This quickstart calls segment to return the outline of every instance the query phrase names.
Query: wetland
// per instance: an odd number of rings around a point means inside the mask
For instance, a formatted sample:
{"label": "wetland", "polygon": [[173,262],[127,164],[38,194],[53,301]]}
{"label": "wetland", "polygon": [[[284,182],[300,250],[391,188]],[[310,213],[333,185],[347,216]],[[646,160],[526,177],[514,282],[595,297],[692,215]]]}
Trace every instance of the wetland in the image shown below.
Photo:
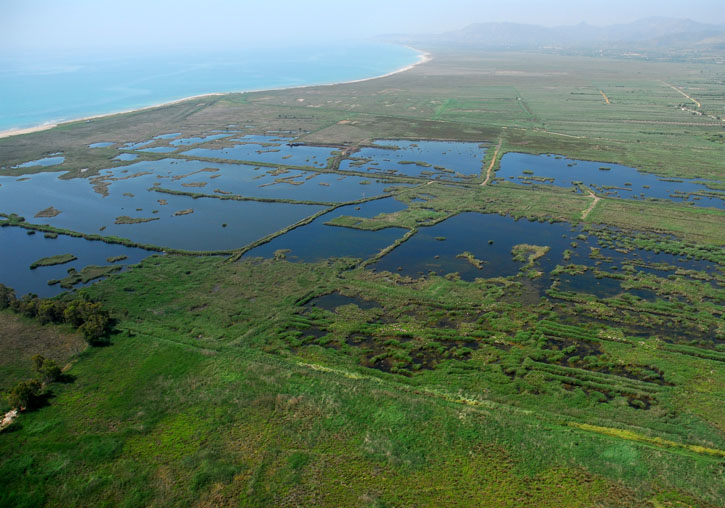
{"label": "wetland", "polygon": [[[254,505],[414,505],[421,499],[440,506],[493,487],[480,506],[502,498],[521,500],[521,506],[718,506],[725,493],[717,479],[725,452],[723,380],[725,375],[725,246],[722,147],[703,141],[714,126],[678,126],[682,96],[660,83],[669,74],[704,90],[719,78],[717,66],[702,65],[702,81],[683,64],[609,62],[587,57],[474,56],[440,49],[432,62],[381,80],[324,87],[221,95],[0,141],[0,284],[14,290],[15,301],[0,287],[2,330],[28,329],[27,357],[54,352],[49,332],[77,333],[66,324],[34,325],[40,310],[82,301],[105,306],[115,326],[105,347],[91,347],[68,362],[74,382],[54,384],[47,405],[22,413],[17,427],[0,435],[3,458],[32,454],[32,462],[0,459],[4,484],[57,505],[74,504],[58,482],[81,482],[87,499],[100,504],[186,504],[201,500]],[[660,135],[639,128],[636,142],[618,142],[599,119],[640,109],[615,109],[622,97],[665,118]],[[627,90],[627,96],[580,95],[603,72]],[[573,108],[592,123],[569,123],[561,108]],[[31,365],[7,370],[9,379],[26,379]],[[156,484],[160,477],[182,485],[170,490]],[[635,85],[621,75],[647,72]],[[139,498],[124,497],[126,482]]]}

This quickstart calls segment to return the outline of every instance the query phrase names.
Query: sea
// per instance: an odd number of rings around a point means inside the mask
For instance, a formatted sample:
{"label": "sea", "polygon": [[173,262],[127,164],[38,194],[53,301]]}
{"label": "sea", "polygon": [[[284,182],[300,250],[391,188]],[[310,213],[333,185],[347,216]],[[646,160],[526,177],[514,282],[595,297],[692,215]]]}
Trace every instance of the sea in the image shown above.
{"label": "sea", "polygon": [[421,54],[410,48],[392,44],[357,42],[351,43],[247,48],[228,50],[146,52],[129,55],[109,54],[75,54],[71,55],[21,54],[0,56],[0,131],[50,124],[96,115],[126,111],[208,93],[259,90],[335,83],[369,78],[389,73],[417,62]]}

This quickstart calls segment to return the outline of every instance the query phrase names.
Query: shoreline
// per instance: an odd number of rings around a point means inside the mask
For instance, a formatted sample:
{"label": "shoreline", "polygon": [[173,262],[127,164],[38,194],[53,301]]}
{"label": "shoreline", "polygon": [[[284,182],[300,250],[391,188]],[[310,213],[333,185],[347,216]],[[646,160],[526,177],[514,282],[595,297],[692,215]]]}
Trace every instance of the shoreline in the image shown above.
{"label": "shoreline", "polygon": [[154,109],[197,99],[240,93],[256,93],[268,91],[277,91],[312,88],[317,87],[324,87],[358,83],[388,77],[408,71],[433,59],[431,53],[406,45],[404,46],[418,53],[418,61],[387,73],[366,78],[337,82],[286,87],[253,89],[224,92],[213,92],[195,95],[151,105],[114,112],[93,115],[51,123],[47,123],[31,127],[11,129],[0,131],[0,139],[49,130],[59,126],[64,125],[118,115]]}

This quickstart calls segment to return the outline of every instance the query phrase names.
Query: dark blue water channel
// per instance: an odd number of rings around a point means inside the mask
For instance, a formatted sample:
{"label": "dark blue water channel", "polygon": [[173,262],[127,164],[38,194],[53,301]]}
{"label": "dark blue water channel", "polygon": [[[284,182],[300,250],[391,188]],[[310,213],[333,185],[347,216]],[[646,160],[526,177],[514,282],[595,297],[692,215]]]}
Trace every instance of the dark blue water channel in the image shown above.
{"label": "dark blue water channel", "polygon": [[351,158],[343,161],[340,166],[340,170],[364,171],[376,174],[392,174],[448,180],[460,180],[467,176],[477,176],[481,174],[486,149],[477,143],[438,141],[380,140],[375,140],[376,147],[365,147],[354,153]]}
{"label": "dark blue water channel", "polygon": [[[501,159],[500,168],[496,173],[496,177],[522,184],[546,184],[567,187],[574,186],[573,182],[582,182],[600,195],[628,199],[641,199],[654,198],[689,203],[695,206],[725,208],[725,193],[706,188],[706,180],[680,178],[672,179],[640,172],[634,168],[616,164],[576,160],[554,155],[536,155],[517,153],[507,153]],[[690,195],[698,192],[719,194],[723,197]],[[546,181],[537,180],[538,178],[547,179]]]}
{"label": "dark blue water channel", "polygon": [[[48,280],[61,279],[67,276],[68,269],[73,268],[79,271],[84,267],[90,265],[104,266],[112,264],[108,262],[107,258],[127,255],[127,259],[113,264],[120,265],[136,264],[146,257],[155,253],[149,251],[60,235],[54,239],[45,238],[42,233],[28,234],[26,229],[15,227],[0,227],[0,283],[14,289],[18,297],[28,293],[34,293],[41,297],[53,296],[65,290],[58,285],[48,286]],[[66,264],[29,269],[30,264],[39,259],[62,254],[72,254],[79,259]]]}
{"label": "dark blue water channel", "polygon": [[296,229],[248,252],[244,257],[273,257],[276,250],[289,249],[287,260],[294,261],[314,262],[333,257],[349,257],[363,259],[369,258],[404,235],[407,230],[400,228],[388,228],[376,231],[366,231],[326,225],[326,223],[339,216],[349,216],[370,218],[382,213],[391,213],[404,209],[406,206],[393,198],[386,198],[357,205],[350,205],[338,208],[333,211],[318,218],[310,224]]}

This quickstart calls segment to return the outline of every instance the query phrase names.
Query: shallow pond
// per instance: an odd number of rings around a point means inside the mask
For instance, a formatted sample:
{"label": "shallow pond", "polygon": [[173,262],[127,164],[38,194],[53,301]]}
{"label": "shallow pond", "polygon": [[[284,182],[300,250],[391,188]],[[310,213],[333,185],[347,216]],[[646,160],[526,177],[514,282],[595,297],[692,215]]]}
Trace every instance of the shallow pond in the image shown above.
{"label": "shallow pond", "polygon": [[362,259],[370,258],[385,247],[392,244],[407,231],[401,228],[388,228],[377,231],[366,231],[327,225],[325,223],[337,217],[344,216],[373,217],[381,213],[392,213],[402,209],[406,206],[391,197],[358,205],[350,205],[338,208],[318,218],[309,224],[293,230],[275,239],[248,252],[244,257],[273,257],[276,250],[290,249],[286,257],[290,261],[314,262],[333,257],[350,257]]}
{"label": "shallow pond", "polygon": [[113,158],[113,160],[124,161],[131,161],[136,160],[139,156],[136,154],[127,153],[123,153]]}
{"label": "shallow pond", "polygon": [[[564,157],[553,155],[534,155],[518,153],[506,153],[501,160],[500,167],[495,176],[521,184],[546,184],[567,187],[573,186],[575,182],[581,182],[590,187],[599,195],[628,199],[640,199],[655,198],[690,203],[696,206],[725,208],[725,193],[708,189],[705,185],[708,181],[695,179],[671,179],[640,172],[634,168],[615,164],[568,159]],[[692,195],[699,192],[705,192],[711,195]],[[713,197],[712,194],[718,194],[723,197]]]}
{"label": "shallow pond", "polygon": [[157,146],[155,147],[143,148],[138,151],[152,153],[169,153],[174,152],[178,149],[174,147],[162,146]]}
{"label": "shallow pond", "polygon": [[363,171],[379,174],[393,174],[434,179],[459,180],[467,176],[480,176],[486,149],[475,143],[436,141],[381,140],[375,140],[376,147],[362,148],[340,164],[340,170]]}
{"label": "shallow pond", "polygon": [[[353,201],[382,194],[388,189],[397,185],[377,179],[328,173],[317,173],[309,171],[293,170],[280,171],[276,169],[240,164],[224,164],[190,160],[165,159],[160,161],[143,162],[126,167],[130,172],[143,171],[152,171],[160,177],[156,180],[162,188],[213,195],[231,194],[251,197],[329,202]],[[198,171],[210,169],[218,171]]]}
{"label": "shallow pond", "polygon": [[52,157],[47,157],[36,160],[30,161],[12,167],[15,168],[25,168],[36,167],[40,166],[45,167],[53,166],[62,164],[65,160],[65,157],[61,156],[54,156]]}
{"label": "shallow pond", "polygon": [[[203,251],[236,249],[324,209],[318,206],[249,202],[225,201],[210,199],[195,200],[185,196],[168,195],[147,191],[158,180],[154,174],[134,174],[125,169],[105,172],[104,174],[127,179],[109,182],[106,196],[94,191],[91,180],[83,179],[61,180],[56,173],[44,173],[28,176],[27,180],[19,181],[14,178],[0,177],[0,201],[3,213],[16,213],[25,217],[29,222],[44,224],[89,234],[114,235],[140,243],[180,249]],[[154,219],[147,222],[131,224],[115,224],[116,218],[124,216],[139,219]],[[62,213],[52,217],[34,217],[37,213],[51,206]]]}
{"label": "shallow pond", "polygon": [[573,275],[563,273],[557,276],[560,283],[558,289],[564,291],[576,292],[593,294],[599,298],[613,297],[625,292],[636,296],[643,300],[654,301],[657,297],[654,291],[643,289],[634,289],[624,290],[621,285],[622,281],[607,277],[597,278],[591,269],[583,274]]}
{"label": "shallow pond", "polygon": [[311,299],[305,306],[308,307],[315,307],[327,310],[333,312],[338,307],[351,304],[356,305],[362,309],[368,309],[375,308],[380,306],[377,302],[344,295],[338,292],[334,292]]}
{"label": "shallow pond", "polygon": [[[73,268],[79,271],[84,267],[90,265],[104,266],[112,264],[117,265],[135,264],[155,252],[92,241],[61,235],[54,239],[45,238],[42,233],[28,234],[26,229],[15,227],[0,227],[0,244],[7,246],[12,245],[12,249],[6,248],[0,249],[0,283],[13,288],[19,297],[27,293],[34,293],[41,297],[49,297],[66,291],[58,285],[48,286],[48,280],[61,279],[66,276],[69,268]],[[29,265],[38,259],[63,254],[74,254],[78,259],[66,264],[42,267],[31,270]],[[107,258],[126,255],[128,258],[117,263],[108,263]]]}
{"label": "shallow pond", "polygon": [[169,144],[173,146],[185,146],[204,143],[210,141],[218,139],[222,139],[230,136],[233,134],[214,134],[201,137],[193,137],[177,139],[173,140]]}
{"label": "shallow pond", "polygon": [[154,143],[155,139],[150,139],[152,140],[147,140],[139,142],[131,142],[123,144],[120,149],[125,150],[137,150],[153,143]]}
{"label": "shallow pond", "polygon": [[251,161],[284,165],[326,168],[328,158],[332,156],[333,148],[305,145],[297,145],[289,144],[290,140],[272,136],[251,135],[229,140],[238,144],[218,149],[197,148],[183,152],[183,155],[241,161]]}
{"label": "shallow pond", "polygon": [[[586,292],[602,298],[622,293],[621,281],[608,277],[596,278],[593,268],[615,274],[622,273],[622,265],[633,264],[636,271],[666,277],[675,272],[648,265],[666,265],[711,273],[717,269],[716,265],[707,261],[687,259],[669,254],[638,250],[625,253],[602,247],[597,236],[583,234],[579,228],[566,223],[541,223],[497,215],[470,212],[455,216],[434,226],[421,228],[412,238],[371,266],[375,269],[388,271],[414,277],[426,276],[430,271],[440,275],[457,272],[463,280],[471,281],[478,277],[485,278],[516,275],[526,263],[514,260],[512,248],[519,244],[547,246],[551,249],[534,262],[533,270],[543,272],[542,276],[533,280],[531,284],[542,292],[555,280],[559,280],[559,290]],[[581,265],[591,268],[581,275],[560,274],[554,277],[549,273],[558,265],[570,265]],[[640,298],[652,300],[656,297],[653,292],[645,290],[631,290]],[[473,262],[461,255],[467,251],[474,256]],[[597,256],[592,256],[592,249],[599,249]],[[482,261],[480,268],[473,264]]]}
{"label": "shallow pond", "polygon": [[168,133],[155,136],[153,139],[172,139],[177,137],[181,135],[183,133],[179,132],[174,132],[176,133]]}
{"label": "shallow pond", "polygon": [[[120,148],[123,150],[135,150],[150,153],[169,153],[174,152],[184,147],[204,143],[215,140],[229,137],[233,135],[228,133],[222,134],[213,134],[209,135],[176,139],[181,133],[171,133],[157,136],[148,140],[135,143],[127,143]],[[160,140],[166,140],[168,139],[174,139],[167,145],[150,146],[148,145],[158,144]]]}
{"label": "shallow pond", "polygon": [[[562,223],[555,224],[531,222],[497,215],[470,212],[460,214],[431,227],[420,228],[414,236],[371,267],[380,270],[385,270],[415,277],[426,275],[432,271],[440,275],[458,271],[462,279],[471,281],[478,277],[485,278],[515,275],[525,263],[514,261],[511,252],[514,245],[527,244],[550,247],[549,251],[537,261],[535,269],[547,273],[559,263],[567,246],[561,235],[570,235],[571,225]],[[483,263],[480,269],[466,259],[457,256],[467,251]]]}

